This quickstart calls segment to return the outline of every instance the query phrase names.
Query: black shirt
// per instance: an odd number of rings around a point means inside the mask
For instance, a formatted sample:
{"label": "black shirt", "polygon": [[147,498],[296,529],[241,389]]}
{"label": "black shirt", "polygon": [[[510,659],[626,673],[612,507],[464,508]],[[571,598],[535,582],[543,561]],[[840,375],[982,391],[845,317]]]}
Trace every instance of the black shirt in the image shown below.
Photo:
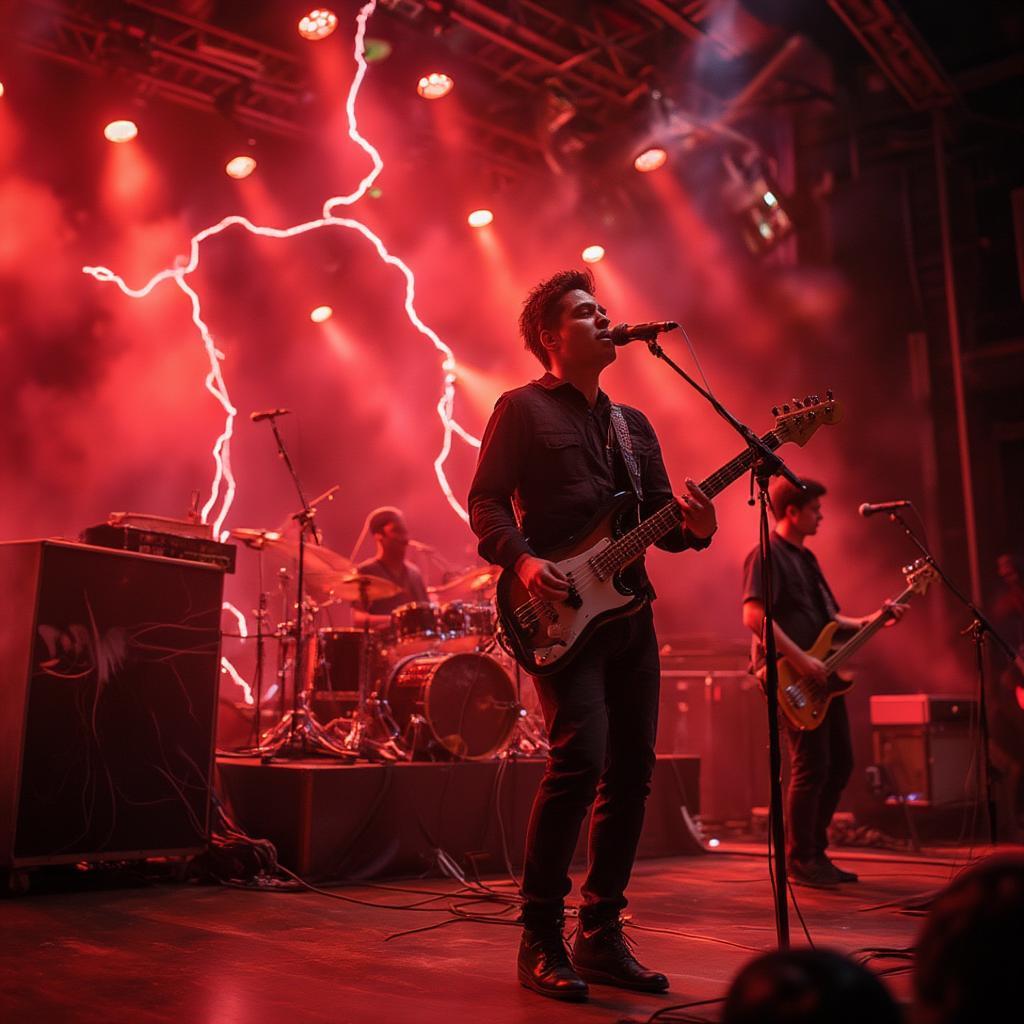
{"label": "black shirt", "polygon": [[[479,459],[468,500],[471,527],[479,538],[479,554],[488,561],[509,568],[524,554],[538,554],[562,544],[580,530],[615,493],[631,489],[628,471],[616,445],[609,451],[610,400],[601,390],[592,409],[578,388],[548,373],[538,380],[500,396],[483,437]],[[640,410],[621,406],[637,461],[644,498],[640,515],[646,519],[674,498],[654,428]],[[667,551],[706,547],[711,541],[696,538],[691,532],[676,526],[656,543]]]}
{"label": "black shirt", "polygon": [[372,559],[357,565],[357,572],[386,579],[404,588],[394,597],[369,602],[369,607],[363,610],[359,604],[353,606],[370,614],[381,615],[389,614],[396,608],[409,602],[429,602],[429,596],[422,575],[417,567],[408,563],[404,563],[404,572],[393,575],[379,559]]}
{"label": "black shirt", "polygon": [[[774,612],[775,620],[786,634],[805,651],[814,643],[824,626],[834,619],[840,609],[813,552],[806,547],[795,545],[773,530],[771,534],[773,576]],[[759,546],[749,553],[744,563],[744,603],[751,600],[764,603],[762,584],[762,558]],[[751,657],[756,668],[763,664],[764,654],[760,640],[755,638]]]}

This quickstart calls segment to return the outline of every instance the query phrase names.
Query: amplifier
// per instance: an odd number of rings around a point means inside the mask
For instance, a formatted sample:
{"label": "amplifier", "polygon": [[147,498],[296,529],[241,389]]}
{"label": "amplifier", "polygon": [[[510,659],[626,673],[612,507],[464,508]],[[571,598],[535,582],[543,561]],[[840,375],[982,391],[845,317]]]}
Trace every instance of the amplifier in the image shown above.
{"label": "amplifier", "polygon": [[88,860],[115,860],[197,852],[206,845],[220,660],[220,619],[224,574],[213,566],[58,541],[0,542],[0,864],[9,867]]}
{"label": "amplifier", "polygon": [[235,569],[236,546],[198,537],[122,525],[100,524],[83,530],[79,539],[84,543],[100,547],[161,556],[212,565],[226,573],[233,573]]}
{"label": "amplifier", "polygon": [[872,695],[869,700],[874,762],[884,769],[896,795],[917,806],[938,806],[959,804],[970,800],[975,788],[974,749],[971,726],[977,721],[977,701],[973,698],[918,693],[895,695]]}

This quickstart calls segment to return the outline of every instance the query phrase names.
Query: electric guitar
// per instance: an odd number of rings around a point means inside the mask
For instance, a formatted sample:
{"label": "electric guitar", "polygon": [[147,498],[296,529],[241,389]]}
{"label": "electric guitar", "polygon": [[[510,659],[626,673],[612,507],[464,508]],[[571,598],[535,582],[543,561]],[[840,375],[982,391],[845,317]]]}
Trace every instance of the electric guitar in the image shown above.
{"label": "electric guitar", "polygon": [[[622,570],[642,557],[647,548],[683,521],[683,510],[675,498],[637,526],[638,506],[632,492],[617,494],[576,537],[538,556],[553,561],[570,582],[569,595],[557,603],[532,596],[511,567],[499,576],[496,595],[496,612],[500,625],[499,640],[527,672],[540,676],[566,667],[601,624],[636,612],[648,601],[645,596],[636,594],[621,578]],[[789,441],[803,446],[820,426],[840,422],[841,408],[829,389],[824,402],[816,395],[775,408],[776,426],[759,440],[772,451]],[[754,457],[749,447],[698,485],[710,499],[751,469]]]}
{"label": "electric guitar", "polygon": [[[837,647],[832,646],[839,623],[831,622],[824,627],[816,640],[806,653],[822,661],[828,672],[825,682],[799,674],[786,658],[780,658],[778,662],[778,684],[779,706],[793,727],[803,730],[812,730],[821,726],[833,698],[850,691],[854,681],[840,677],[835,674],[841,665],[873,637],[893,618],[891,611],[886,609],[857,631],[849,640]],[[894,604],[905,604],[912,596],[924,594],[929,586],[937,577],[935,570],[922,558],[902,569],[907,585],[905,590],[890,601]],[[764,681],[764,668],[759,675]]]}

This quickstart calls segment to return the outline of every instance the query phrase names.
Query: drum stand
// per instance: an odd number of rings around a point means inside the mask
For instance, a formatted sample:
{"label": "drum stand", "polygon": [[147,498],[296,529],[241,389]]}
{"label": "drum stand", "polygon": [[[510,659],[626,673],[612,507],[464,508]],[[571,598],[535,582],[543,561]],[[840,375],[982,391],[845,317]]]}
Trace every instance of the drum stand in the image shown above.
{"label": "drum stand", "polygon": [[354,757],[355,753],[337,741],[318,721],[310,706],[315,666],[316,643],[315,632],[306,633],[307,616],[305,594],[305,556],[306,534],[308,529],[317,544],[319,540],[314,524],[316,510],[307,501],[276,424],[276,417],[272,414],[268,417],[277,445],[278,451],[295,484],[303,509],[292,516],[299,526],[298,547],[296,615],[292,631],[294,643],[293,670],[293,706],[276,725],[264,733],[253,753],[265,759],[276,757],[305,757],[316,752],[342,757]]}
{"label": "drum stand", "polygon": [[351,719],[349,730],[339,742],[349,754],[387,762],[411,759],[411,754],[398,742],[399,730],[393,719],[386,699],[380,698],[375,690],[370,693],[371,657],[368,584],[364,581],[360,585],[360,603],[366,618],[363,625],[364,639],[360,660],[357,708]]}

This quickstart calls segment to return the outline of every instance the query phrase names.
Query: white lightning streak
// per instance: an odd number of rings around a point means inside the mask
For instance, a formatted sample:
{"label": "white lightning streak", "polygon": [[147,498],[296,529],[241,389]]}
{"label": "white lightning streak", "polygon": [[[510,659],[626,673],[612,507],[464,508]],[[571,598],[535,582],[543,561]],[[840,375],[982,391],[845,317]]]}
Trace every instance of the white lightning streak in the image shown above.
{"label": "white lightning streak", "polygon": [[199,267],[201,243],[236,224],[254,235],[275,238],[288,238],[325,227],[339,227],[358,232],[373,246],[384,263],[398,268],[405,278],[406,286],[404,309],[412,325],[432,343],[442,357],[443,389],[436,408],[443,427],[442,445],[433,465],[438,482],[451,507],[466,522],[468,515],[453,493],[444,469],[454,434],[473,447],[479,447],[480,440],[465,430],[454,417],[455,384],[457,379],[457,366],[453,351],[419,316],[415,308],[415,278],[410,268],[399,258],[390,253],[381,239],[360,221],[334,216],[334,208],[352,205],[364,196],[383,169],[383,162],[377,150],[359,133],[355,111],[355,100],[367,70],[363,49],[367,21],[375,10],[377,0],[371,0],[358,11],[354,55],[357,67],[345,104],[349,137],[371,158],[372,168],[352,194],[328,198],[323,205],[321,218],[282,229],[254,224],[243,216],[231,215],[191,236],[187,263],[160,271],[140,288],[133,288],[109,268],[85,266],[82,271],[101,282],[112,282],[131,298],[143,298],[163,281],[172,280],[190,300],[193,320],[203,341],[210,363],[205,385],[225,410],[225,425],[213,448],[215,471],[210,496],[202,511],[203,523],[220,501],[220,507],[213,525],[214,536],[223,537],[221,530],[234,498],[236,487],[230,460],[230,444],[237,412],[230,400],[220,367],[224,355],[218,349],[202,316],[199,296],[185,279]]}

